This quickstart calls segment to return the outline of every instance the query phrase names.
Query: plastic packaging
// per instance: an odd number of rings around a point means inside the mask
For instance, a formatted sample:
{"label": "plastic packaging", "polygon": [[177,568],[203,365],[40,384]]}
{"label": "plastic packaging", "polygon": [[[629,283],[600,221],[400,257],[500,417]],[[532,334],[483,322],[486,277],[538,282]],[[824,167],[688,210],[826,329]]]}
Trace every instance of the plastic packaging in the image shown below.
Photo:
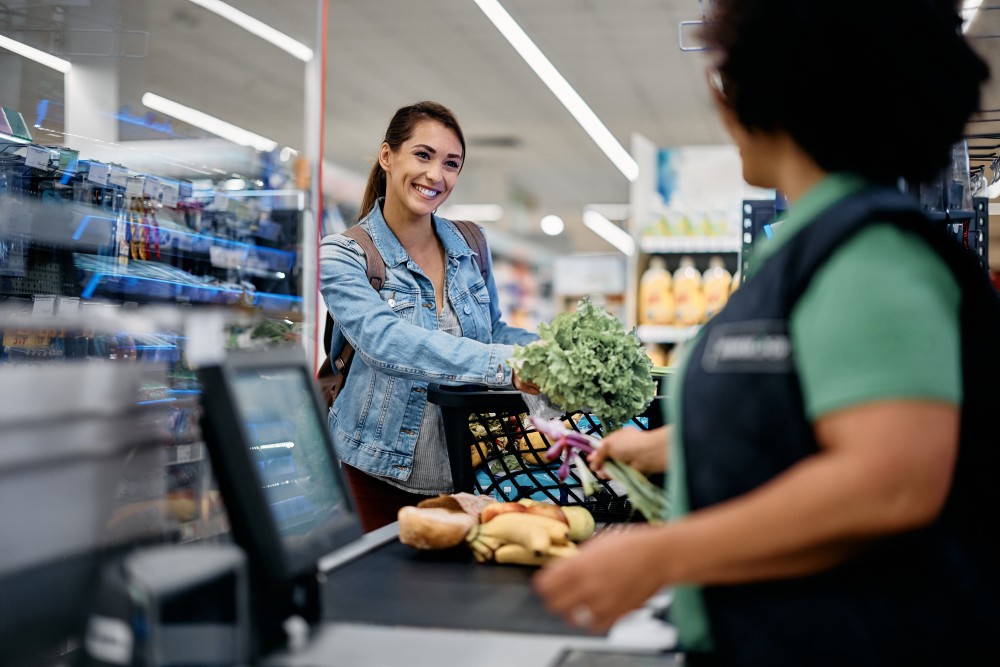
{"label": "plastic packaging", "polygon": [[722,310],[728,300],[734,278],[725,267],[724,260],[718,256],[714,256],[710,259],[709,267],[704,273],[702,279],[705,298],[705,319],[710,318]]}
{"label": "plastic packaging", "polygon": [[692,326],[702,322],[705,314],[705,299],[702,287],[702,276],[695,266],[693,258],[685,256],[680,259],[680,265],[673,275],[673,288],[676,312],[676,323],[683,326]]}
{"label": "plastic packaging", "polygon": [[675,305],[672,290],[672,278],[667,270],[663,257],[652,257],[649,266],[640,279],[639,292],[639,313],[638,320],[640,324],[667,325],[673,323]]}

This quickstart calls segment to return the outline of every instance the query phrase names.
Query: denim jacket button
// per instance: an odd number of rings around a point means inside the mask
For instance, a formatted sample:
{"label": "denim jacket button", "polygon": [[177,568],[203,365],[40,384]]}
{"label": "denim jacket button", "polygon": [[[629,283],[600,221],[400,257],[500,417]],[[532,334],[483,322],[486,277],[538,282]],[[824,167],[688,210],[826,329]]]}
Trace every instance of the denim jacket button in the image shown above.
{"label": "denim jacket button", "polygon": [[464,313],[468,315],[469,314],[471,314],[471,308],[467,303],[464,308]]}
{"label": "denim jacket button", "polygon": [[501,382],[504,378],[504,374],[502,372],[498,372],[495,377],[497,382]]}

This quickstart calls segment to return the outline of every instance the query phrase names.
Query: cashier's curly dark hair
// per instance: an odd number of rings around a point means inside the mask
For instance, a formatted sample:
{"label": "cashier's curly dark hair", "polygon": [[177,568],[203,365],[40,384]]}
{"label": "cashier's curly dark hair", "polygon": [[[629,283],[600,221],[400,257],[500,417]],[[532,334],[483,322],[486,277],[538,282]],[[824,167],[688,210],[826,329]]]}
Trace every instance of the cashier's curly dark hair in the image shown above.
{"label": "cashier's curly dark hair", "polygon": [[990,77],[987,65],[970,47],[961,32],[956,0],[718,0],[703,32],[707,46],[718,52],[716,60],[725,100],[744,127],[751,131],[785,131],[826,171],[852,171],[879,182],[894,182],[901,176],[914,183],[927,181],[948,164],[952,145],[961,139],[967,118],[980,107],[980,85]]}
{"label": "cashier's curly dark hair", "polygon": [[[462,147],[463,166],[466,147],[464,135],[454,114],[444,105],[431,101],[422,101],[397,109],[389,123],[382,143],[388,144],[391,150],[395,152],[411,137],[417,125],[426,120],[435,121],[452,130],[457,136]],[[386,195],[386,174],[377,159],[369,175],[358,216],[358,222],[368,215],[378,198]]]}

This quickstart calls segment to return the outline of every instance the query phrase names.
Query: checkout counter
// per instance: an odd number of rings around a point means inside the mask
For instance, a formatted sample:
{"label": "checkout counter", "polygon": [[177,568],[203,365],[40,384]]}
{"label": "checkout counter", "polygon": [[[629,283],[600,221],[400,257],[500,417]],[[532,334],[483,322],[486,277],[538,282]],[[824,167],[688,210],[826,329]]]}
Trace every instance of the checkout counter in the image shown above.
{"label": "checkout counter", "polygon": [[530,585],[535,568],[477,563],[467,549],[425,552],[400,544],[395,523],[364,536],[332,446],[308,365],[299,351],[270,350],[229,355],[219,364],[198,369],[202,392],[202,431],[229,520],[231,534],[180,545],[162,511],[164,448],[172,403],[157,400],[136,407],[136,398],[149,381],[135,364],[93,363],[42,368],[5,367],[0,422],[0,660],[7,667],[62,667],[256,665],[271,667],[494,667],[644,667],[680,664],[673,628],[660,619],[667,597],[658,597],[601,636],[589,635],[546,612]]}
{"label": "checkout counter", "polygon": [[325,581],[323,623],[318,626],[311,642],[300,651],[281,651],[262,663],[273,667],[356,667],[362,665],[433,667],[452,665],[547,667],[643,667],[679,665],[682,659],[670,652],[676,639],[674,629],[659,618],[670,597],[659,596],[615,625],[607,635],[591,635],[546,612],[529,581],[537,568],[477,563],[466,549],[431,552],[420,551],[399,543],[395,523],[368,534],[351,546],[363,552],[357,555],[349,548],[319,562]]}
{"label": "checkout counter", "polygon": [[248,552],[254,592],[268,602],[256,612],[258,631],[288,625],[288,617],[301,617],[312,629],[297,640],[291,626],[291,649],[280,640],[262,645],[262,665],[295,667],[426,666],[456,665],[540,667],[600,665],[640,666],[673,664],[674,629],[658,618],[666,599],[659,598],[621,622],[606,636],[591,636],[548,613],[530,586],[535,568],[476,563],[468,548],[423,552],[399,543],[395,523],[363,536],[326,427],[325,412],[318,403],[308,367],[296,356],[271,353],[230,354],[218,365],[201,369],[206,438],[237,542]]}

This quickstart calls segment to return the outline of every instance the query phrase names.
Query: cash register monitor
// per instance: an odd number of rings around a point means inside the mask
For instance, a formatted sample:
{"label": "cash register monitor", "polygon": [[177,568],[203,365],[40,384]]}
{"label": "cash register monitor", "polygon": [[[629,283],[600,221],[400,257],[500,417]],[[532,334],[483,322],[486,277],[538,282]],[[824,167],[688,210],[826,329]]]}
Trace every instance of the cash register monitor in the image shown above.
{"label": "cash register monitor", "polygon": [[301,350],[272,350],[230,353],[222,364],[200,369],[204,430],[215,473],[236,541],[247,551],[252,572],[275,583],[287,582],[316,573],[319,558],[361,536],[360,522],[349,491],[342,476],[310,369]]}

